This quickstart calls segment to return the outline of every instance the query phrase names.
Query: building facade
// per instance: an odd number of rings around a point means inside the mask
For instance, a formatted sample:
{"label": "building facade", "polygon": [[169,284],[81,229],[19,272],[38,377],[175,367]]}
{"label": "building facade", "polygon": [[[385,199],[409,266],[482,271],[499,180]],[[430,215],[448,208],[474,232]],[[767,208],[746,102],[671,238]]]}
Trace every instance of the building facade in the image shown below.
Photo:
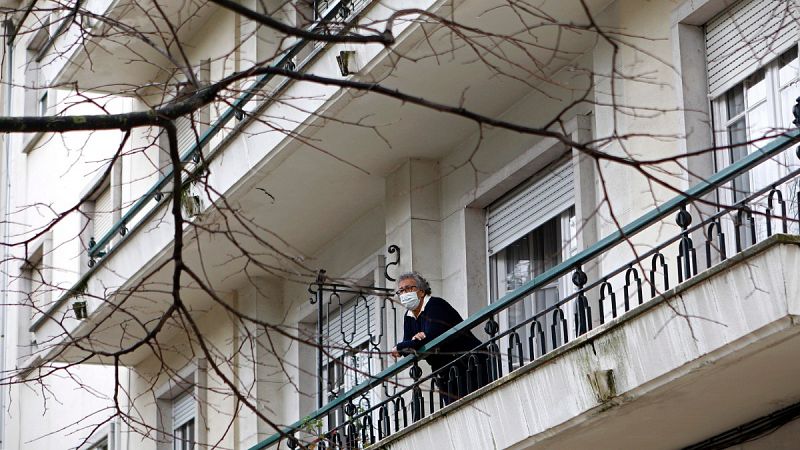
{"label": "building facade", "polygon": [[[4,251],[2,448],[166,449],[347,448],[793,448],[798,429],[797,331],[798,185],[794,105],[800,93],[798,6],[793,0],[677,1],[594,0],[529,2],[472,0],[157,2],[6,2],[2,115],[36,117],[136,114],[193,99],[234,75],[213,100],[171,120],[178,152],[171,152],[166,127],[136,126],[67,132],[13,132],[3,136]],[[467,373],[449,369],[433,374],[424,359],[455,334],[451,330],[416,353],[396,360],[389,353],[401,336],[404,311],[393,295],[398,274],[414,270],[426,276],[433,292],[456,308],[484,345],[458,357]],[[458,390],[460,375],[483,387],[446,406],[434,384],[434,376]]]}

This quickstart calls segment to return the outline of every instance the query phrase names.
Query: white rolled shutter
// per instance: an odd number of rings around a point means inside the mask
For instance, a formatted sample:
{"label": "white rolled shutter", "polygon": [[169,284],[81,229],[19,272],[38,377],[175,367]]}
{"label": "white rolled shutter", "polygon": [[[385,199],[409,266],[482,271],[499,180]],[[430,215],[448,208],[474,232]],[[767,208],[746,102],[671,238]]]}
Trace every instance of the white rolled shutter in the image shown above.
{"label": "white rolled shutter", "polygon": [[706,41],[706,56],[709,90],[711,96],[716,97],[759,67],[781,53],[792,45],[796,45],[798,34],[797,18],[799,10],[797,0],[743,0],[736,3],[711,20],[705,25]]}
{"label": "white rolled shutter", "polygon": [[371,316],[375,317],[374,310],[377,304],[373,297],[367,297],[366,302],[362,299],[348,301],[338,308],[332,303],[328,317],[325,320],[323,330],[328,347],[327,351],[334,357],[338,357],[349,347],[355,347],[369,339],[370,333],[375,337],[380,333],[379,325],[370,320]]}
{"label": "white rolled shutter", "polygon": [[[183,154],[191,145],[196,143],[197,139],[193,128],[192,127],[192,122],[189,116],[183,116],[176,119],[175,122],[178,145],[179,153]],[[198,129],[200,129],[200,124],[195,124]]]}
{"label": "white rolled shutter", "polygon": [[494,254],[540,225],[564,211],[574,204],[574,173],[570,158],[549,167],[513,190],[487,208],[487,229],[489,254]]}
{"label": "white rolled shutter", "polygon": [[110,187],[106,186],[97,197],[95,200],[94,211],[94,225],[93,236],[98,240],[110,230],[113,224],[113,210]]}
{"label": "white rolled shutter", "polygon": [[187,391],[174,399],[172,403],[172,425],[173,429],[177,428],[193,419],[195,415],[195,404],[196,406],[195,398],[191,395],[191,391]]}

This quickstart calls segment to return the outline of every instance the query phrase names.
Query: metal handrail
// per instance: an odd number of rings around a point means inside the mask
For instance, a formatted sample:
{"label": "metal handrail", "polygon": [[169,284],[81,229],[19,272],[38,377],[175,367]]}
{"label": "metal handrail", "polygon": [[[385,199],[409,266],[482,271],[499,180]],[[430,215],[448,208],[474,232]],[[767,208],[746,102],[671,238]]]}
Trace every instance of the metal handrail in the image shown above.
{"label": "metal handrail", "polygon": [[[800,139],[800,131],[792,130],[774,139],[762,148],[755,150],[744,158],[728,166],[653,209],[577,254],[539,275],[485,307],[419,349],[417,354],[433,354],[442,343],[466,330],[471,330],[510,306],[522,300],[534,291],[579,268],[589,261],[650,226],[662,220],[691,201],[700,199],[705,195],[770,158],[778,155]],[[329,413],[351,402],[357,397],[411,366],[420,358],[416,354],[404,357],[386,369],[364,381],[333,401],[261,442],[253,446],[248,450],[262,450],[276,443],[283,437],[302,430],[305,423],[325,417]]]}

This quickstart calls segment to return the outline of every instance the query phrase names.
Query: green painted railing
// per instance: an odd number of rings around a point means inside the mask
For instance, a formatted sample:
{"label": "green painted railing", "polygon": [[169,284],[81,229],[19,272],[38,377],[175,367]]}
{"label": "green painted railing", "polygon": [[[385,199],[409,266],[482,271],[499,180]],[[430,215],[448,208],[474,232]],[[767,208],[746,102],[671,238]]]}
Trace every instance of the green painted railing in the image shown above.
{"label": "green painted railing", "polygon": [[[463,330],[471,330],[523,299],[534,291],[573,271],[634,235],[664,219],[691,201],[699,199],[710,192],[753,168],[766,160],[776,156],[800,139],[800,131],[794,130],[776,138],[763,147],[720,171],[644,214],[627,225],[538,276],[472,315],[459,324],[418,350],[418,354],[433,354],[440,345]],[[391,366],[358,385],[336,399],[272,436],[248,449],[257,450],[265,449],[279,442],[284,436],[303,430],[304,425],[312,421],[323,418],[329,413],[355,400],[361,395],[410,367],[418,357],[413,355],[404,357]]]}

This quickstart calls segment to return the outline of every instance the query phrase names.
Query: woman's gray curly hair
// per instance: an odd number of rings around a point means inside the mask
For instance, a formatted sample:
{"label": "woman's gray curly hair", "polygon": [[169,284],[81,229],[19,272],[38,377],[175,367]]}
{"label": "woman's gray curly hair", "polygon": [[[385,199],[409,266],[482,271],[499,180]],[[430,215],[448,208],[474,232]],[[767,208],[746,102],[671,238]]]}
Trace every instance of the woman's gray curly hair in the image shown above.
{"label": "woman's gray curly hair", "polygon": [[404,273],[398,276],[397,281],[398,285],[402,280],[409,279],[413,279],[418,289],[422,291],[427,295],[431,295],[431,289],[429,284],[427,280],[421,275],[415,271]]}

